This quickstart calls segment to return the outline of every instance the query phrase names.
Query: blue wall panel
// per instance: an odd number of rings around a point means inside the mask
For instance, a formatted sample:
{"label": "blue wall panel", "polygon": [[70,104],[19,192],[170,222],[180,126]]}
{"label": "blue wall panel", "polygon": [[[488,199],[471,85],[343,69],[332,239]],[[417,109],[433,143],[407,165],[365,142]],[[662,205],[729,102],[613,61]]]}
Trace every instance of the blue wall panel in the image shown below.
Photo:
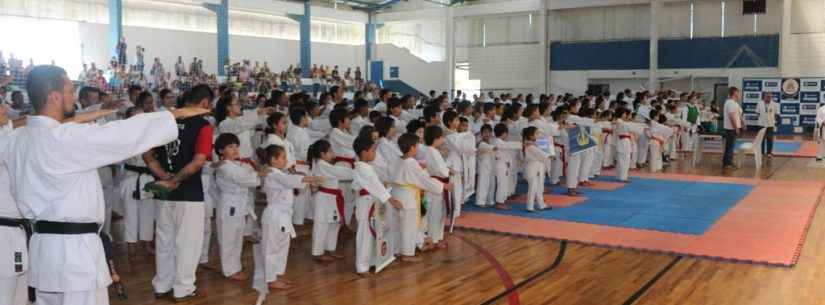
{"label": "blue wall panel", "polygon": [[[660,69],[717,68],[731,67],[736,68],[767,67],[777,67],[779,59],[779,35],[768,35],[766,36],[749,36],[717,38],[674,39],[660,40],[658,59]],[[649,69],[649,40],[635,40],[633,41],[587,42],[565,43],[557,42],[551,43],[551,70],[556,71],[585,70],[620,70]]]}
{"label": "blue wall panel", "polygon": [[633,41],[591,42],[569,43],[555,42],[551,44],[551,70],[557,71],[572,70],[619,70],[648,69],[649,63],[649,41],[640,41]]}

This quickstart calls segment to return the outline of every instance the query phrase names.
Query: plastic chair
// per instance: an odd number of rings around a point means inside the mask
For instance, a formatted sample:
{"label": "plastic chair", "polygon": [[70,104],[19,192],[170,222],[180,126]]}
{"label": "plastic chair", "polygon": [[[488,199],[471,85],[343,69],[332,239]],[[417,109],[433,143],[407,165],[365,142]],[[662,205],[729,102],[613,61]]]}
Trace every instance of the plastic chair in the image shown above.
{"label": "plastic chair", "polygon": [[737,166],[741,168],[746,154],[749,150],[754,154],[755,167],[758,172],[761,168],[762,159],[761,146],[766,132],[766,128],[761,128],[758,132],[753,142],[751,143],[743,143],[735,148],[735,153],[737,157]]}

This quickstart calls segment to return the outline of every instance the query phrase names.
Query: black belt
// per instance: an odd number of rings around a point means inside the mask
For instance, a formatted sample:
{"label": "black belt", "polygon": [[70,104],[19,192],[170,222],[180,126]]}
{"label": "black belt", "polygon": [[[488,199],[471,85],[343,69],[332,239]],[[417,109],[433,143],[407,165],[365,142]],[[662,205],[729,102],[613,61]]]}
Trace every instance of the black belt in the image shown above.
{"label": "black belt", "polygon": [[42,234],[60,234],[67,235],[88,234],[92,233],[97,234],[99,230],[100,226],[98,223],[80,223],[62,222],[40,221],[36,221],[34,227],[34,232]]}
{"label": "black belt", "polygon": [[0,218],[0,226],[13,227],[19,227],[24,228],[28,226],[28,222],[26,219],[6,218]]}
{"label": "black belt", "polygon": [[124,167],[127,171],[135,172],[141,174],[151,175],[151,172],[148,167],[135,166],[126,164]]}

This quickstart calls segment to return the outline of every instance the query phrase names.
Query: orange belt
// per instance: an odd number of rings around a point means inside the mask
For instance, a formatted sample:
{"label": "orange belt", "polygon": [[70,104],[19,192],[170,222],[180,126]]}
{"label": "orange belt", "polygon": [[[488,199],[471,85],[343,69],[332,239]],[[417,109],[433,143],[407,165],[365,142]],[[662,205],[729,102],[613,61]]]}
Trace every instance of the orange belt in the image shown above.
{"label": "orange belt", "polygon": [[335,196],[336,200],[337,209],[342,223],[346,222],[345,217],[344,210],[344,200],[343,193],[340,189],[336,189],[321,187],[319,189],[320,192]]}
{"label": "orange belt", "polygon": [[345,162],[349,164],[352,170],[353,168],[354,170],[356,161],[354,158],[350,158],[337,156],[334,159],[334,163],[343,162]]}

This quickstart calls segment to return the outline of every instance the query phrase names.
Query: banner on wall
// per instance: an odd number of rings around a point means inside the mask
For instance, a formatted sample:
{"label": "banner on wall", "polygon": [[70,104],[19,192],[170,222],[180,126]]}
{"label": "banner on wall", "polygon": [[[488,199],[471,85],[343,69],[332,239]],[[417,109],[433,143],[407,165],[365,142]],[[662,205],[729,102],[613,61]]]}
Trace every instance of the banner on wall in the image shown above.
{"label": "banner on wall", "polygon": [[745,78],[742,87],[742,105],[746,122],[749,125],[754,126],[758,125],[758,116],[756,112],[756,107],[765,93],[771,93],[773,100],[780,104],[780,119],[777,123],[778,133],[802,133],[807,128],[813,127],[817,109],[825,102],[825,78]]}

